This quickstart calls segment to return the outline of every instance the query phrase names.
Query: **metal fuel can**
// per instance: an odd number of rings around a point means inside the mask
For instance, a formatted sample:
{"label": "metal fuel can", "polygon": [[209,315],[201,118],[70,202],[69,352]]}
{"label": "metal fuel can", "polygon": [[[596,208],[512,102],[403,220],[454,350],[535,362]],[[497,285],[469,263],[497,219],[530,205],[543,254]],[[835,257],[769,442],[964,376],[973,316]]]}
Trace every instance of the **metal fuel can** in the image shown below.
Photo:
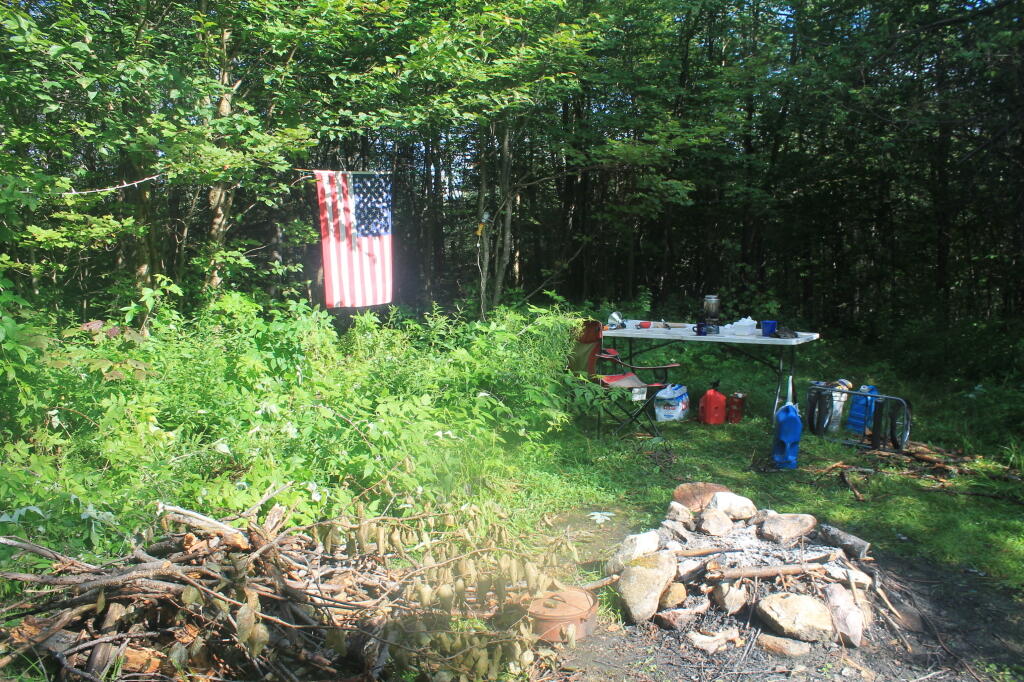
{"label": "metal fuel can", "polygon": [[746,394],[737,392],[730,395],[727,400],[726,409],[726,421],[730,423],[739,423],[744,415]]}

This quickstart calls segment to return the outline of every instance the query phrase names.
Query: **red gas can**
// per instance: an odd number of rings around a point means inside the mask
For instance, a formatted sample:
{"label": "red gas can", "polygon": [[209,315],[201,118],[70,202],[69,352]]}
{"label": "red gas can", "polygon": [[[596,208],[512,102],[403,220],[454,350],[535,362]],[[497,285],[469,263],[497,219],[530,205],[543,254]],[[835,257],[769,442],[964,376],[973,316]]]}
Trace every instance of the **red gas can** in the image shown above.
{"label": "red gas can", "polygon": [[745,405],[745,394],[741,393],[734,393],[728,397],[726,404],[726,420],[730,423],[739,423],[742,419],[744,415]]}
{"label": "red gas can", "polygon": [[699,407],[699,421],[705,424],[723,424],[725,420],[726,408],[726,398],[723,394],[716,390],[719,382],[714,382],[707,392],[701,397]]}

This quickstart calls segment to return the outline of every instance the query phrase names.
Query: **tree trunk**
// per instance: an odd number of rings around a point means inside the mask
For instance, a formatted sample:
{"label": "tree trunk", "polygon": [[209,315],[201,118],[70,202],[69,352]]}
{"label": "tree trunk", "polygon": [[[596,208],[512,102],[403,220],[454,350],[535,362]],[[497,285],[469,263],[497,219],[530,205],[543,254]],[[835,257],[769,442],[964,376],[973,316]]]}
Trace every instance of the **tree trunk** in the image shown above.
{"label": "tree trunk", "polygon": [[[207,195],[212,215],[208,245],[210,252],[210,268],[206,281],[207,288],[218,288],[222,280],[216,253],[223,248],[230,225],[230,214],[235,195],[235,184],[224,181],[213,183]],[[231,38],[231,30],[225,28],[221,30],[219,45],[219,82],[222,87],[229,88],[231,80],[229,47]],[[233,89],[227,89],[222,92],[216,113],[220,117],[231,116]]]}
{"label": "tree trunk", "polygon": [[497,306],[500,301],[511,253],[512,241],[512,232],[511,228],[514,211],[519,198],[518,191],[513,195],[511,178],[512,160],[512,155],[510,147],[511,124],[506,124],[503,132],[501,148],[501,162],[499,180],[500,197],[502,197],[504,210],[501,230],[497,237],[495,257],[496,258],[493,282],[493,292],[491,302],[491,308]]}

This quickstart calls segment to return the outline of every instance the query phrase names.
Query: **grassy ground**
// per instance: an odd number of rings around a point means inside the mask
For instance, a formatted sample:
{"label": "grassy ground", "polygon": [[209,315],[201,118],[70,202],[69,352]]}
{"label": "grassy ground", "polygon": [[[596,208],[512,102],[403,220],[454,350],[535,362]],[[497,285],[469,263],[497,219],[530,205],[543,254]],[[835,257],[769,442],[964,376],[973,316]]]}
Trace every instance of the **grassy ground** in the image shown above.
{"label": "grassy ground", "polygon": [[[575,505],[596,509],[606,505],[633,511],[636,527],[650,528],[660,520],[674,487],[684,481],[711,481],[723,484],[763,506],[782,512],[807,512],[871,541],[876,550],[914,559],[925,559],[983,572],[1011,587],[1024,587],[1024,516],[1021,504],[982,497],[978,493],[1020,499],[1020,481],[999,482],[983,474],[997,469],[989,458],[970,465],[979,472],[953,481],[951,488],[971,495],[926,490],[936,483],[896,474],[908,465],[900,458],[881,460],[854,448],[806,434],[801,444],[800,469],[788,472],[762,472],[771,444],[771,422],[769,418],[775,383],[767,370],[759,370],[746,360],[724,359],[710,352],[686,355],[677,378],[688,384],[694,407],[711,380],[722,379],[722,392],[743,391],[750,394],[748,418],[736,425],[706,426],[691,420],[665,427],[666,442],[658,445],[596,437],[594,425],[583,419],[549,443],[551,457],[537,457],[525,468],[520,490],[529,490],[534,502],[553,508]],[[906,395],[917,404],[913,439],[928,440],[931,434],[949,434],[942,426],[941,405],[920,389],[889,376],[874,375],[862,369],[859,376],[848,376],[856,383],[878,383],[884,392]],[[880,472],[871,476],[855,475],[854,483],[865,499],[860,502],[835,471],[824,475],[815,472],[839,461]],[[798,386],[805,386],[809,378],[833,378],[821,359],[802,364],[806,373],[798,377]]]}

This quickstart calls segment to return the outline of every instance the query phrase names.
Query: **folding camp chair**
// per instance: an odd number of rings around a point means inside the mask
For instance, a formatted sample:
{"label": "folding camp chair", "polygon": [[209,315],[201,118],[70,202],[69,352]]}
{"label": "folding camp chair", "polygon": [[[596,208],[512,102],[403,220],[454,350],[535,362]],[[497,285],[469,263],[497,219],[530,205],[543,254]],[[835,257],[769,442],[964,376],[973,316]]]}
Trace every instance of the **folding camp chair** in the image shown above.
{"label": "folding camp chair", "polygon": [[[668,370],[679,366],[678,362],[659,366],[634,366],[623,361],[616,350],[602,347],[602,325],[597,320],[587,320],[584,324],[569,362],[570,370],[584,373],[599,385],[620,395],[603,408],[602,413],[615,424],[614,434],[619,435],[632,425],[646,429],[651,435],[657,437],[661,435],[653,415],[653,405],[657,392],[666,386]],[[613,364],[617,370],[629,370],[611,374],[598,373],[597,366],[599,361]],[[656,379],[652,382],[643,381],[635,371],[651,372]],[[623,399],[627,394],[631,399],[627,407]],[[602,414],[598,414],[600,433]]]}

